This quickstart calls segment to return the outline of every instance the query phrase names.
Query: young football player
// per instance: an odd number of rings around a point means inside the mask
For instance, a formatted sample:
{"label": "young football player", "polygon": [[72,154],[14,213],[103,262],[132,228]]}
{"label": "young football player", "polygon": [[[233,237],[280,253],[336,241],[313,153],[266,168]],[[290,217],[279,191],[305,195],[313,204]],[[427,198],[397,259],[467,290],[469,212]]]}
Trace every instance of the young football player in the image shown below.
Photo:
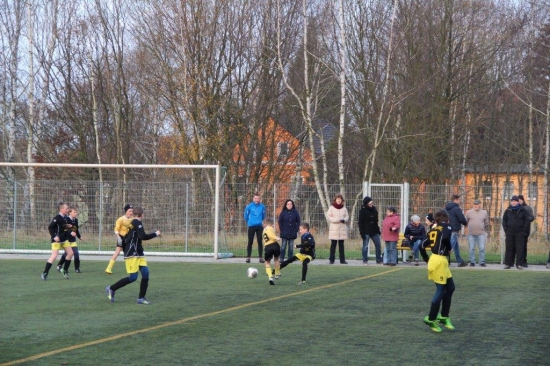
{"label": "young football player", "polygon": [[142,207],[135,207],[133,210],[133,219],[130,225],[130,230],[127,234],[127,238],[125,238],[125,243],[123,248],[126,270],[129,276],[122,279],[112,285],[105,288],[108,299],[113,303],[115,299],[115,292],[119,289],[137,280],[139,271],[142,276],[137,304],[149,305],[150,303],[145,297],[147,292],[149,277],[149,272],[145,258],[142,243],[143,240],[149,240],[161,235],[160,231],[147,234],[143,227],[142,220],[144,217],[144,211]]}
{"label": "young football player", "polygon": [[[80,260],[79,255],[78,244],[76,239],[83,240],[79,231],[78,210],[74,207],[69,207],[68,212],[67,222],[72,226],[68,240],[71,246],[72,251],[73,249],[75,273],[81,273],[80,266]],[[67,254],[65,251],[57,265],[57,269],[60,273],[66,260]]]}
{"label": "young football player", "polygon": [[[273,274],[276,279],[280,278],[280,265],[279,261],[280,251],[280,246],[277,240],[281,240],[276,234],[273,225],[273,220],[267,218],[263,220],[264,229],[262,235],[263,240],[264,244],[264,262],[267,275],[268,275],[270,285],[275,285]],[[271,268],[271,260],[274,259],[274,272]]]}
{"label": "young football player", "polygon": [[71,260],[73,256],[73,252],[71,248],[71,245],[68,240],[71,226],[67,221],[66,217],[68,209],[68,205],[61,201],[58,205],[59,213],[53,218],[48,227],[51,240],[52,253],[46,264],[45,268],[41,276],[41,280],[47,280],[50,268],[57,257],[61,248],[63,248],[67,255],[64,267],[61,272],[67,280],[68,278],[68,269],[71,263]]}
{"label": "young football player", "polygon": [[127,234],[129,230],[129,227],[133,219],[133,205],[127,204],[124,208],[124,215],[120,217],[116,220],[114,232],[117,237],[116,249],[112,257],[109,262],[108,266],[105,271],[108,274],[112,274],[112,270],[114,266],[116,260],[118,256],[123,249],[124,239]]}
{"label": "young football player", "polygon": [[[427,238],[422,244],[423,249],[430,247],[432,252],[428,262],[428,279],[433,280],[436,286],[436,291],[432,299],[429,315],[424,318],[424,323],[428,325],[433,332],[441,332],[438,322],[443,324],[447,328],[452,330],[455,329],[449,318],[452,297],[455,287],[453,279],[449,267],[449,255],[452,249],[450,240],[452,231],[449,221],[449,217],[445,209],[435,213],[433,217],[435,223],[427,234]],[[441,306],[441,314],[438,313]]]}
{"label": "young football player", "polygon": [[302,275],[301,280],[298,285],[306,285],[306,277],[308,269],[308,265],[311,261],[315,259],[315,241],[313,237],[309,231],[309,223],[301,223],[299,227],[299,231],[301,238],[301,244],[295,245],[295,248],[299,248],[300,252],[289,259],[283,261],[280,265],[280,269],[282,269],[294,261],[299,260],[302,262]]}

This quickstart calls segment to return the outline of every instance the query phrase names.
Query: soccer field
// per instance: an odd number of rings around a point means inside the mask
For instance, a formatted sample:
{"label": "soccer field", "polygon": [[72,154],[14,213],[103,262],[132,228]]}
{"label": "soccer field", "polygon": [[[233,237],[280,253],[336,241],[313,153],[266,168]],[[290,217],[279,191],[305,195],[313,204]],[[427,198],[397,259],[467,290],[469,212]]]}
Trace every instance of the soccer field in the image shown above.
{"label": "soccer field", "polygon": [[[307,287],[296,285],[300,278],[301,266],[297,264],[286,268],[276,286],[269,286],[262,265],[214,261],[210,263],[168,262],[149,262],[151,278],[147,297],[153,305],[137,305],[138,282],[117,291],[115,303],[110,303],[104,293],[104,287],[125,276],[123,260],[118,260],[112,277],[103,273],[107,262],[86,260],[82,262],[83,274],[71,273],[70,280],[65,280],[54,268],[45,282],[39,278],[47,256],[42,260],[0,260],[2,311],[0,327],[0,365],[87,365],[110,364],[154,365],[355,365],[376,364],[497,365],[546,364],[548,359],[550,312],[548,285],[549,271],[529,271],[452,268],[456,288],[450,315],[457,330],[435,334],[422,322],[436,287],[428,280],[425,268],[369,266],[310,265]],[[246,278],[246,269],[251,266],[259,268],[259,278]]]}

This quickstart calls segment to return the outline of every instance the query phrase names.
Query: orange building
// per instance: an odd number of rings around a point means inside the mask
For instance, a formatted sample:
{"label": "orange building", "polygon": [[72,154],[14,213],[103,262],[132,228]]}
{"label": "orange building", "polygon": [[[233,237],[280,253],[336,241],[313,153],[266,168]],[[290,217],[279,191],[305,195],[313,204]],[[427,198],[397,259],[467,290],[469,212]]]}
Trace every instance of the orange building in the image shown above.
{"label": "orange building", "polygon": [[544,178],[542,170],[535,170],[530,177],[527,166],[518,164],[504,167],[496,167],[492,168],[486,167],[476,169],[472,171],[467,171],[463,182],[467,189],[465,193],[464,201],[468,210],[475,199],[479,199],[482,203],[483,208],[487,210],[492,218],[501,218],[503,211],[507,208],[510,203],[510,198],[515,195],[523,195],[527,204],[532,207],[535,217],[535,221],[532,228],[536,231],[543,227],[545,198],[544,195]]}
{"label": "orange building", "polygon": [[[310,150],[304,146],[303,142],[294,136],[287,130],[270,118],[258,132],[257,141],[253,144],[250,143],[250,136],[241,144],[236,145],[233,155],[233,159],[238,172],[232,172],[241,177],[249,173],[248,181],[257,181],[265,184],[282,183],[291,183],[298,175],[304,183],[310,179],[311,173],[310,173],[312,158]],[[250,167],[251,162],[258,160],[261,162],[247,171],[245,167],[247,162]],[[259,154],[262,159],[257,159]]]}

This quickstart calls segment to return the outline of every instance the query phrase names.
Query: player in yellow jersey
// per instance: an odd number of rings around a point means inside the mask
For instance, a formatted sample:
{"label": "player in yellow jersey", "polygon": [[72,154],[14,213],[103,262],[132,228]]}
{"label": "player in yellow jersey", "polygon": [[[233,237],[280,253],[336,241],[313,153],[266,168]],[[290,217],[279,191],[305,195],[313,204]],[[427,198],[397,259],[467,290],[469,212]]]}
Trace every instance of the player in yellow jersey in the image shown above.
{"label": "player in yellow jersey", "polygon": [[116,260],[118,256],[122,250],[124,245],[124,239],[128,232],[129,232],[131,223],[133,219],[133,205],[127,204],[124,208],[124,215],[117,219],[114,231],[117,237],[116,249],[105,271],[108,274],[112,274],[112,270]]}
{"label": "player in yellow jersey", "polygon": [[[265,266],[266,272],[269,278],[270,285],[275,285],[273,274],[276,279],[280,278],[280,264],[279,260],[280,252],[280,246],[277,240],[282,240],[276,234],[275,230],[273,226],[273,220],[269,219],[264,219],[263,223],[264,227],[262,235],[264,246],[264,254]],[[271,268],[271,260],[274,259],[274,272]]]}

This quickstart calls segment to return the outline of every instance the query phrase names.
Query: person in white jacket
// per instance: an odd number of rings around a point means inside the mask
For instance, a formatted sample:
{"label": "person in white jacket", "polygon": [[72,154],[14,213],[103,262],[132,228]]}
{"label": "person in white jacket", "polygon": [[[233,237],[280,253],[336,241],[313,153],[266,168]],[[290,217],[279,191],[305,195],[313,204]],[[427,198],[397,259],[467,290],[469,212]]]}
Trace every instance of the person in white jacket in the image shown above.
{"label": "person in white jacket", "polygon": [[335,256],[336,244],[339,248],[339,259],[341,264],[346,264],[344,248],[344,242],[348,237],[348,232],[347,223],[349,220],[349,215],[347,209],[344,204],[344,198],[342,194],[336,194],[329,209],[328,208],[327,216],[329,223],[329,239],[331,240],[330,253],[329,258],[330,264],[333,264],[335,260]]}

